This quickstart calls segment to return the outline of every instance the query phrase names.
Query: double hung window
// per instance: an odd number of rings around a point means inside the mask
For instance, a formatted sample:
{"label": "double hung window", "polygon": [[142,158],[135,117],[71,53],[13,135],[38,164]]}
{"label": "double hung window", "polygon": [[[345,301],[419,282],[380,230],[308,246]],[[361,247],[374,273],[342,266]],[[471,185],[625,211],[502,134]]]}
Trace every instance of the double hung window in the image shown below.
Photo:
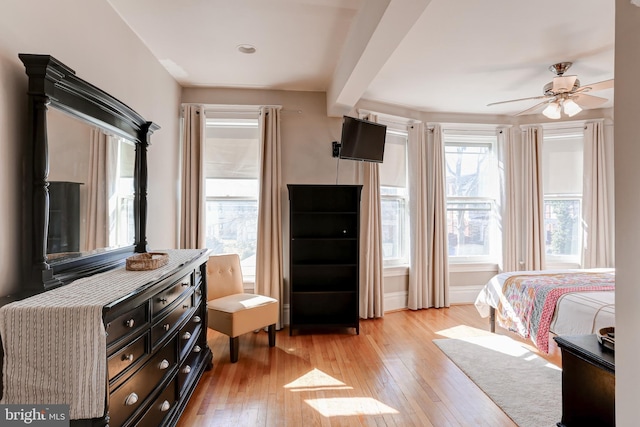
{"label": "double hung window", "polygon": [[483,131],[444,131],[445,153],[448,250],[449,262],[495,262],[497,258],[498,244],[496,221],[496,200],[499,188],[495,153],[496,137],[494,133]]}
{"label": "double hung window", "polygon": [[382,225],[382,235],[383,257],[385,266],[408,264],[408,198],[407,175],[407,143],[408,135],[406,130],[393,129],[388,124],[385,144],[384,161],[380,166],[381,217]]}
{"label": "double hung window", "polygon": [[583,174],[583,133],[569,130],[555,129],[549,130],[545,129],[543,141],[543,156],[542,160],[543,170],[544,205],[545,249],[547,263],[560,262],[580,263],[581,247],[581,221]]}
{"label": "double hung window", "polygon": [[227,118],[207,117],[205,148],[204,152],[205,164],[206,220],[206,246],[216,254],[225,253],[236,253],[240,255],[243,275],[250,278],[255,276],[255,261],[257,238],[258,199],[259,189],[259,133],[257,111],[254,118]]}

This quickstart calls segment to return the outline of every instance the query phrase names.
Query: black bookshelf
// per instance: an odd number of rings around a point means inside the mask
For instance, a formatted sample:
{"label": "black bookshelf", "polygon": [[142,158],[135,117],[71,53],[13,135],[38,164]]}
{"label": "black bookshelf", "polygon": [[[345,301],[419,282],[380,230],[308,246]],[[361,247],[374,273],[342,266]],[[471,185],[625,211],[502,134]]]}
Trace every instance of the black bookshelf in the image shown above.
{"label": "black bookshelf", "polygon": [[294,329],[313,328],[354,328],[359,335],[359,228],[361,185],[297,185],[289,184],[290,216],[290,335]]}

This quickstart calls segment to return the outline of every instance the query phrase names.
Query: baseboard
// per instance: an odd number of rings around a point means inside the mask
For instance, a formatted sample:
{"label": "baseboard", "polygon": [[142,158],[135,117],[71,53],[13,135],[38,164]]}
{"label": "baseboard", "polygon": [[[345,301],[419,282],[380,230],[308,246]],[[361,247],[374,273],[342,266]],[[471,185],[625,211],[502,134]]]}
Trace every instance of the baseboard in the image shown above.
{"label": "baseboard", "polygon": [[[474,303],[477,296],[484,285],[467,285],[465,286],[451,286],[449,292],[449,300],[450,304],[470,304]],[[389,292],[384,294],[384,311],[389,312],[407,309],[408,297],[408,291],[400,291],[398,292]],[[289,326],[289,304],[283,305],[284,324]]]}
{"label": "baseboard", "polygon": [[475,302],[476,298],[482,289],[484,285],[466,285],[464,286],[454,286],[450,287],[449,294],[449,300],[450,304],[471,304]]}
{"label": "baseboard", "polygon": [[[449,300],[450,304],[473,304],[477,296],[483,287],[483,285],[468,285],[466,286],[451,286],[449,289]],[[385,312],[407,309],[408,299],[408,291],[402,291],[400,292],[393,292],[385,293],[384,306]]]}

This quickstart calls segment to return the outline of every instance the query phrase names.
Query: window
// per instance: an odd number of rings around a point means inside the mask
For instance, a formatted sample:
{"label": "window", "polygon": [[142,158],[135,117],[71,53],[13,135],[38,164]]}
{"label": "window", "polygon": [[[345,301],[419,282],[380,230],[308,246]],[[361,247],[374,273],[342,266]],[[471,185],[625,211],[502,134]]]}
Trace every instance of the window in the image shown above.
{"label": "window", "polygon": [[546,258],[547,262],[563,262],[580,263],[581,249],[581,214],[583,175],[583,133],[569,130],[555,129],[549,130],[545,129],[543,144],[543,154],[542,163],[543,171],[545,246]]}
{"label": "window", "polygon": [[113,187],[109,190],[112,195],[109,200],[109,212],[113,213],[112,219],[109,225],[109,246],[114,247],[128,245],[132,244],[135,240],[134,201],[134,187],[133,176],[135,161],[135,147],[132,142],[120,137],[112,136],[109,141],[114,143],[114,155],[117,161],[112,165],[113,169],[110,173],[114,173],[117,178]]}
{"label": "window", "polygon": [[227,253],[236,253],[240,255],[243,274],[246,278],[255,276],[255,258],[256,252],[259,182],[259,134],[257,112],[256,117],[244,119],[207,118],[205,147],[206,211],[206,246],[216,254]]}
{"label": "window", "polygon": [[496,219],[496,199],[499,187],[495,157],[496,136],[492,133],[488,135],[486,131],[480,131],[476,134],[470,131],[460,132],[444,131],[445,149],[448,247],[450,262],[496,262],[498,249]]}
{"label": "window", "polygon": [[384,161],[380,166],[380,180],[383,259],[386,266],[408,264],[408,199],[407,176],[407,143],[408,135],[406,131],[392,129],[388,127],[386,135]]}

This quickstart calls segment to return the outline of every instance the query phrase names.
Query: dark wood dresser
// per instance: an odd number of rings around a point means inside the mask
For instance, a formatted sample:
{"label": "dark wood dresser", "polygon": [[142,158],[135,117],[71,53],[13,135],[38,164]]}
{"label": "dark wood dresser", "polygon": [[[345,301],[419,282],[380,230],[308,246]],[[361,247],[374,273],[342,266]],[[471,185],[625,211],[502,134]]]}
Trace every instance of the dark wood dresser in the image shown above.
{"label": "dark wood dresser", "polygon": [[[6,305],[0,311],[0,326],[8,349],[5,355],[4,390],[5,403],[67,403],[71,405],[71,426],[171,426],[176,424],[205,369],[211,368],[212,355],[206,341],[206,272],[207,250],[171,250],[169,265],[156,270],[142,272],[128,271],[123,267],[83,279],[65,286]],[[9,329],[8,325],[21,324],[28,315],[36,319],[51,319],[48,325]],[[27,378],[42,378],[40,388],[20,382]],[[92,316],[93,293],[98,304],[97,319]],[[65,316],[57,316],[58,311],[65,311]],[[40,365],[33,367],[33,361],[39,361]],[[46,354],[44,359],[34,353]],[[94,417],[82,416],[94,412]],[[112,299],[103,305],[104,298]],[[28,348],[41,350],[28,352]]]}
{"label": "dark wood dresser", "polygon": [[554,338],[561,350],[562,354],[562,421],[556,425],[560,427],[600,427],[615,426],[615,373],[614,352],[601,346],[598,341],[596,335],[581,335],[579,336],[560,336]]}

